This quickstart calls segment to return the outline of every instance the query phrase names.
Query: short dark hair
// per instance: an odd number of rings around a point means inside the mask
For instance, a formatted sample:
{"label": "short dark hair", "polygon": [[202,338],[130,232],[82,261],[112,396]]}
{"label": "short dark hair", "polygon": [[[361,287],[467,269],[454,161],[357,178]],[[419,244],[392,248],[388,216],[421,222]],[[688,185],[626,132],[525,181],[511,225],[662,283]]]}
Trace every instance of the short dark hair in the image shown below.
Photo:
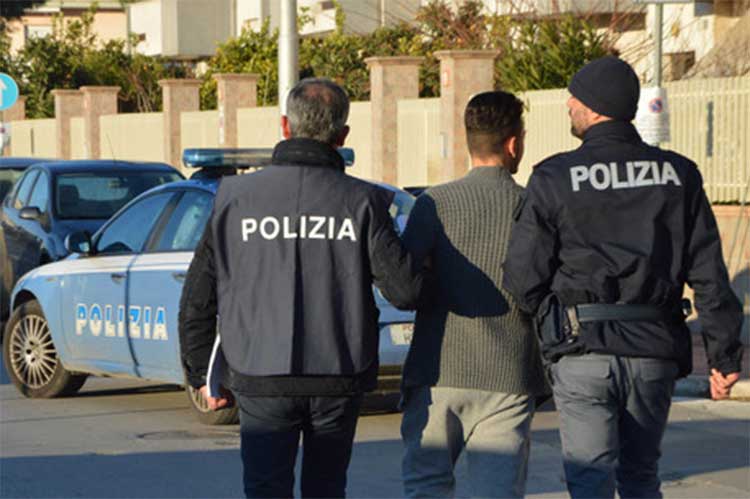
{"label": "short dark hair", "polygon": [[349,111],[349,99],[345,91],[338,85],[330,80],[322,78],[308,78],[302,80],[293,87],[287,98],[287,113],[292,136],[298,138],[308,138],[330,143],[336,140],[346,125]]}
{"label": "short dark hair", "polygon": [[523,129],[523,102],[510,93],[502,91],[491,91],[478,94],[471,98],[465,110],[464,119],[468,147],[472,156],[485,156],[501,153],[503,145],[508,138],[520,134]]}

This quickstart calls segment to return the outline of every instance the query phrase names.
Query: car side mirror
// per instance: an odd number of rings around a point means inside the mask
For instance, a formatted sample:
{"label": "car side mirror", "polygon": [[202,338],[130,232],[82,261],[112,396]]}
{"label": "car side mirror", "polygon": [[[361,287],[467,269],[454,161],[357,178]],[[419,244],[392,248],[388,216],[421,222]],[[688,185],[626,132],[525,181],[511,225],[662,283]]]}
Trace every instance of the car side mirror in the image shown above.
{"label": "car side mirror", "polygon": [[19,218],[26,220],[39,220],[42,214],[38,207],[23,207],[19,213]]}
{"label": "car side mirror", "polygon": [[66,250],[70,253],[74,253],[88,255],[92,253],[92,246],[91,237],[89,233],[85,231],[74,232],[66,236],[64,243]]}

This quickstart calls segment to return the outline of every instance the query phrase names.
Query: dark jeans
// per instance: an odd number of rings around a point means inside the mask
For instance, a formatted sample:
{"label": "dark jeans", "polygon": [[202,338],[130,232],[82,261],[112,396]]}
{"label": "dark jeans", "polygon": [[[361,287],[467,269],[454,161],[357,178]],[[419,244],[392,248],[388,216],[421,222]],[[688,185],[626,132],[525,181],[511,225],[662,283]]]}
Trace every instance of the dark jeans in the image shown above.
{"label": "dark jeans", "polygon": [[346,397],[252,397],[236,394],[240,412],[241,451],[243,463],[243,475],[245,495],[249,498],[293,497],[295,463],[301,433],[303,449],[301,480],[301,497],[345,497],[346,478],[362,396]]}
{"label": "dark jeans", "polygon": [[678,368],[676,361],[648,358],[628,358],[611,355],[588,354],[577,357],[565,357],[552,366],[554,396],[559,413],[564,465],[568,490],[572,498],[613,498],[616,488],[621,498],[661,498],[658,462],[661,455],[661,442],[665,430]]}

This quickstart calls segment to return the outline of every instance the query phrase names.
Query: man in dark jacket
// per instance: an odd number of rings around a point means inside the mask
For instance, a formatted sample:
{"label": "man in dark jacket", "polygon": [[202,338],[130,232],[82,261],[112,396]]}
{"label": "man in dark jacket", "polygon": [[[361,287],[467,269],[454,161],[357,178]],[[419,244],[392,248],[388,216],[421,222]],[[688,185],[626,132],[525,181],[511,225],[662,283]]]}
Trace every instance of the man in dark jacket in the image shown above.
{"label": "man in dark jacket", "polygon": [[646,145],[630,122],[636,113],[640,87],[632,68],[617,58],[607,57],[590,62],[571,79],[568,104],[573,134],[584,141],[578,149],[550,157],[536,166],[517,211],[505,266],[504,285],[527,312],[535,313],[543,353],[549,362],[556,404],[560,412],[560,428],[568,489],[573,497],[613,497],[616,487],[621,497],[661,497],[657,467],[676,377],[691,372],[691,339],[682,314],[681,299],[685,282],[693,288],[712,373],[712,390],[715,398],[726,397],[738,376],[742,351],[739,336],[743,316],[740,304],[730,287],[715,220],[695,164],[679,154]]}
{"label": "man in dark jacket", "polygon": [[[245,494],[249,497],[292,497],[294,481],[293,473],[299,438],[303,434],[302,495],[306,497],[343,497],[355,428],[363,392],[376,388],[378,368],[378,314],[372,290],[373,281],[396,307],[414,307],[421,288],[421,278],[399,240],[388,212],[393,194],[374,185],[348,176],[336,148],[342,146],[347,134],[348,98],[343,90],[329,80],[304,80],[291,90],[282,124],[284,140],[275,147],[271,165],[258,173],[224,179],[218,191],[211,218],[188,271],[180,308],[180,332],[183,360],[189,383],[207,395],[205,375],[217,324],[229,370],[223,380],[239,402]],[[228,404],[228,399],[208,399],[211,408]]]}

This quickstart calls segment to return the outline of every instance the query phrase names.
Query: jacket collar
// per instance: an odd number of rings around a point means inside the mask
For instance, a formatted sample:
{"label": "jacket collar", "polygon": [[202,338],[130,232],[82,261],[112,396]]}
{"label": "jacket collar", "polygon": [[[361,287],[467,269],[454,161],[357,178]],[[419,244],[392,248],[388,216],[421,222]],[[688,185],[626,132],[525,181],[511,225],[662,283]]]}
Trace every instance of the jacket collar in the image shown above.
{"label": "jacket collar", "polygon": [[481,182],[497,181],[508,182],[506,181],[514,182],[512,175],[508,169],[500,165],[495,166],[488,166],[472,167],[466,175],[466,178],[473,180],[477,180]]}
{"label": "jacket collar", "polygon": [[603,140],[609,140],[613,139],[617,141],[623,141],[633,143],[640,143],[642,140],[636,129],[632,123],[623,121],[611,120],[591,126],[585,133],[583,139],[583,143],[596,142]]}
{"label": "jacket collar", "polygon": [[275,147],[272,156],[272,165],[283,166],[303,166],[326,167],[344,171],[345,165],[344,160],[338,152],[330,145],[326,143],[312,139],[304,138],[293,138],[279,142]]}

